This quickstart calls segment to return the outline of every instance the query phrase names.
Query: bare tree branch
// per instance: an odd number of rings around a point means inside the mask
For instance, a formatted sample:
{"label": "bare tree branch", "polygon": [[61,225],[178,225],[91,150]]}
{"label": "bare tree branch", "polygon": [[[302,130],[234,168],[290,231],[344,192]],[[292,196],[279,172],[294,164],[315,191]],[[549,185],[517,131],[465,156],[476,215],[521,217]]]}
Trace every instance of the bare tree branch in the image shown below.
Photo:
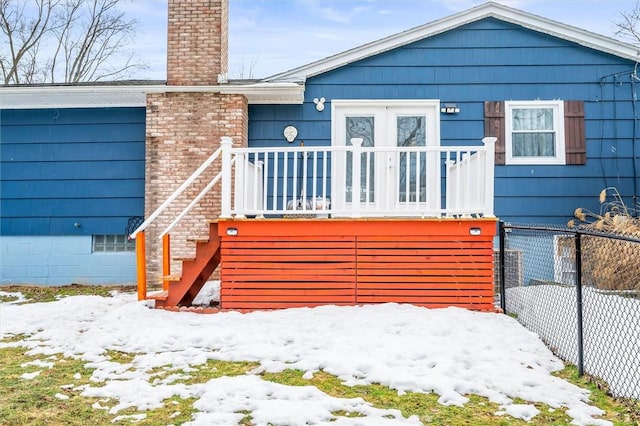
{"label": "bare tree branch", "polygon": [[33,67],[29,63],[33,58],[22,61],[29,53],[37,49],[42,40],[50,30],[51,11],[60,2],[51,0],[35,0],[35,9],[30,17],[26,12],[27,3],[13,0],[0,0],[0,31],[6,35],[6,41],[4,46],[0,45],[3,51],[8,50],[2,54],[2,68],[4,84],[19,84],[23,82],[29,82],[30,71]]}
{"label": "bare tree branch", "polygon": [[65,82],[69,83],[127,78],[134,71],[148,68],[143,64],[135,62],[135,55],[126,48],[133,43],[137,22],[129,19],[118,8],[124,0],[35,0],[28,2],[21,0],[0,0],[0,35],[4,35],[0,40],[0,71],[5,84],[52,82]]}
{"label": "bare tree branch", "polygon": [[255,70],[259,60],[257,57],[253,57],[249,58],[242,55],[240,58],[230,64],[229,77],[235,79],[251,79],[255,78]]}
{"label": "bare tree branch", "polygon": [[640,44],[640,1],[637,1],[633,10],[620,12],[620,21],[616,23],[617,31],[614,33],[624,41],[634,44]]}

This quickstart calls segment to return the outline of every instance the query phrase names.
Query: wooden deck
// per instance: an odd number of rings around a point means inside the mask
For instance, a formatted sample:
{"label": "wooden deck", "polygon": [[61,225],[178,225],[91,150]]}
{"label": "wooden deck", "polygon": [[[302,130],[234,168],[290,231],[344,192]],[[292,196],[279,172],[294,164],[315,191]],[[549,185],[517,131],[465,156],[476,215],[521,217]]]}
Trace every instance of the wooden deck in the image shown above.
{"label": "wooden deck", "polygon": [[493,311],[493,240],[496,230],[496,219],[304,219],[218,220],[218,233],[220,240],[221,309],[254,310],[323,305],[328,304],[347,305],[390,302],[407,303],[428,307],[456,306],[483,311]]}

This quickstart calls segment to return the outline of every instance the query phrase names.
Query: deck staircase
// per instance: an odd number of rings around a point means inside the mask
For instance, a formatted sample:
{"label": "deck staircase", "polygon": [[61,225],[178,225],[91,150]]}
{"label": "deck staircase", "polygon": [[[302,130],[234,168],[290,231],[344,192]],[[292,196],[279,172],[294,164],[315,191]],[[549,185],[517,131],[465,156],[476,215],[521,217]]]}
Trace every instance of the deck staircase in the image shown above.
{"label": "deck staircase", "polygon": [[[219,148],[184,181],[129,237],[136,239],[136,257],[138,276],[138,300],[154,299],[156,308],[213,312],[230,309],[244,311],[330,304],[409,303],[430,307],[458,306],[484,311],[493,309],[493,239],[496,229],[493,205],[494,138],[483,138],[484,146],[432,147],[406,147],[383,150],[373,147],[361,147],[361,140],[354,138],[348,147],[339,146],[270,148],[234,148],[230,137],[223,137]],[[346,152],[351,152],[352,170],[362,170],[361,154],[371,158],[395,158],[398,170],[401,158],[430,158],[439,161],[446,175],[422,186],[431,189],[435,202],[395,198],[393,203],[386,205],[356,199],[347,203],[346,192],[334,193],[332,202],[328,204],[330,159],[341,158],[346,161]],[[209,239],[191,241],[196,244],[195,258],[182,259],[182,276],[170,276],[170,232],[219,182],[220,188],[220,213],[217,221],[209,223]],[[158,235],[162,240],[163,291],[147,295],[147,280],[145,229],[161,215],[163,221],[173,221]],[[220,269],[220,301],[217,307],[192,306],[194,299],[219,265]],[[173,214],[180,208],[178,198],[190,186],[199,184],[204,170],[219,166],[220,171],[178,215]],[[361,184],[360,179],[352,179],[352,194],[370,194],[373,189]],[[419,167],[405,167],[405,193],[410,194],[411,173],[418,173]],[[164,211],[175,202],[174,208]]]}
{"label": "deck staircase", "polygon": [[213,222],[209,224],[209,239],[203,240],[192,240],[196,245],[195,257],[191,258],[182,258],[182,276],[170,276],[164,277],[168,282],[168,288],[160,292],[148,295],[148,299],[155,300],[155,308],[168,308],[182,306],[190,306],[197,295],[207,281],[220,263],[220,239],[218,235],[218,224]]}

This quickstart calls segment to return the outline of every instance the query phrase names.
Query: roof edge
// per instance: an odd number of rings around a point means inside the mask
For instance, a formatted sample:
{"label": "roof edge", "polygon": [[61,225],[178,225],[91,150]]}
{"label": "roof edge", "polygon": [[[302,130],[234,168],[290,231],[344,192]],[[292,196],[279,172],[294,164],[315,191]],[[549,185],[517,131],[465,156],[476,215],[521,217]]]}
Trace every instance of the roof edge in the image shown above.
{"label": "roof edge", "polygon": [[154,93],[185,93],[189,92],[231,94],[237,94],[246,96],[249,104],[302,104],[304,99],[304,85],[292,83],[269,83],[261,82],[249,84],[227,84],[207,86],[170,86],[162,84],[142,85],[124,85],[120,84],[108,85],[103,84],[97,85],[40,85],[0,86],[0,109],[78,108],[127,107],[146,107],[146,95]]}
{"label": "roof edge", "polygon": [[262,79],[266,82],[287,81],[304,81],[309,78],[362,59],[400,47],[422,39],[430,37],[479,20],[491,17],[522,26],[526,28],[567,40],[583,46],[637,62],[640,58],[640,48],[618,40],[517,9],[512,8],[495,2],[488,2],[475,7],[381,39],[293,69]]}

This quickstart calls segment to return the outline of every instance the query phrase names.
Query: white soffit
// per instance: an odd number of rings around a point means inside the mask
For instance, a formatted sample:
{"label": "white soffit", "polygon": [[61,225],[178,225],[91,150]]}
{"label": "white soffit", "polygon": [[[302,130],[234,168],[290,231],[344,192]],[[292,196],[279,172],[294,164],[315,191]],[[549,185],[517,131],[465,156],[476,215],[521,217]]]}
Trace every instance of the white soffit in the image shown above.
{"label": "white soffit", "polygon": [[47,86],[5,86],[0,88],[0,109],[32,109],[55,108],[91,108],[114,107],[140,107],[146,105],[146,90],[151,86],[61,86],[49,85]]}
{"label": "white soffit", "polygon": [[303,104],[304,86],[299,84],[291,83],[259,83],[254,84],[221,85],[215,86],[177,86],[155,85],[97,85],[93,86],[85,84],[81,85],[7,86],[0,87],[0,109],[33,109],[56,108],[97,108],[120,107],[146,107],[146,95],[150,93],[164,93],[197,92],[246,95],[249,104]]}
{"label": "white soffit", "polygon": [[309,78],[362,59],[400,47],[456,28],[486,18],[491,17],[518,25],[532,30],[570,41],[577,44],[633,61],[638,61],[640,57],[639,47],[588,31],[493,2],[489,2],[463,12],[449,16],[361,46],[294,69],[265,78],[264,81],[304,81]]}

